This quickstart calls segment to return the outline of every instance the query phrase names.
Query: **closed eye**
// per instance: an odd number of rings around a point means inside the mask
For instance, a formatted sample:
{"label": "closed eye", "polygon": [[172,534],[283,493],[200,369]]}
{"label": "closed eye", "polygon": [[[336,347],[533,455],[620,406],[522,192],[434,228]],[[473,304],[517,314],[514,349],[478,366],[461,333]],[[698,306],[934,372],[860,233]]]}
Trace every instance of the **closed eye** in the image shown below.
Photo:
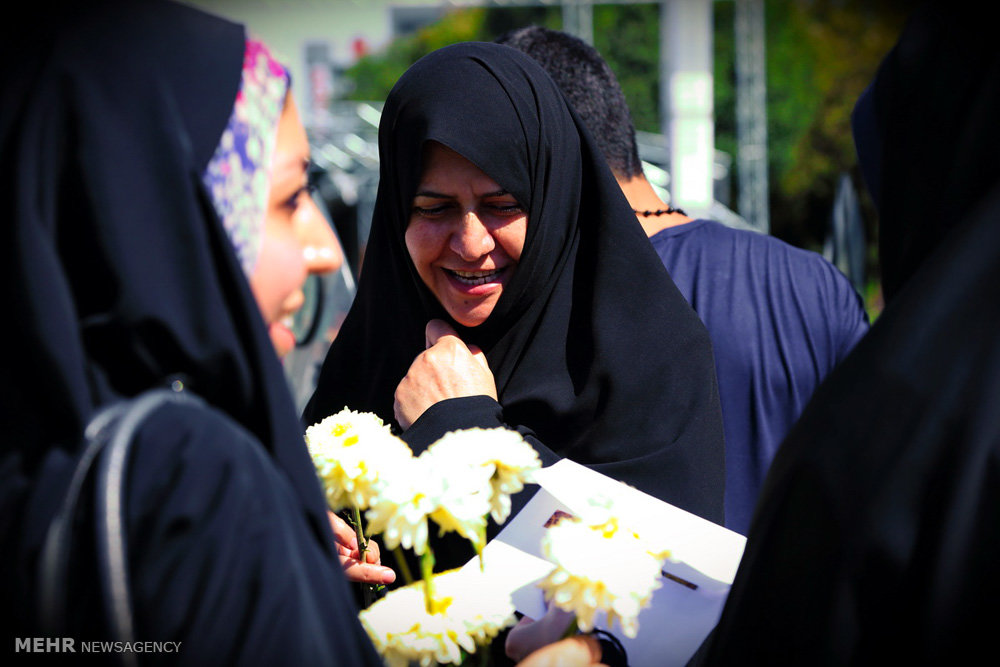
{"label": "closed eye", "polygon": [[446,203],[429,206],[420,206],[414,205],[412,208],[412,212],[423,217],[436,217],[445,213],[451,206]]}
{"label": "closed eye", "polygon": [[524,212],[524,208],[516,202],[497,202],[495,203],[489,203],[485,206],[498,213],[505,214],[518,214]]}

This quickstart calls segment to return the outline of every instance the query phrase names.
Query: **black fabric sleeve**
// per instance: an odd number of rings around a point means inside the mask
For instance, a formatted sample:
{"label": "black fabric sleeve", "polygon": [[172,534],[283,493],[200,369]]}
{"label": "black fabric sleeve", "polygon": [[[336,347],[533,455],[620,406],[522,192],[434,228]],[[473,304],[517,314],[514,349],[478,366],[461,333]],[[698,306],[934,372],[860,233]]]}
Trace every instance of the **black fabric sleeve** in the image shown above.
{"label": "black fabric sleeve", "polygon": [[[523,427],[515,427],[503,422],[503,407],[495,400],[485,395],[449,399],[436,403],[426,410],[401,436],[410,447],[415,455],[419,455],[437,440],[450,431],[472,428],[507,428],[519,432],[538,454],[543,467],[556,463],[561,457],[540,442],[531,430]],[[476,554],[467,541],[454,533],[439,534],[432,530],[429,538],[437,564],[436,570],[441,571],[461,566]],[[522,491],[511,497],[511,517],[523,508],[538,489],[537,485],[528,483]],[[490,519],[487,528],[487,539],[492,539],[502,527]],[[419,567],[419,563],[406,552],[411,568]]]}
{"label": "black fabric sleeve", "polygon": [[555,463],[562,458],[543,444],[529,428],[506,424],[503,419],[503,407],[494,399],[484,395],[447,399],[436,403],[426,410],[401,436],[415,454],[419,455],[437,440],[450,431],[473,428],[507,428],[519,432],[537,452],[544,467]]}
{"label": "black fabric sleeve", "polygon": [[254,436],[214,411],[183,406],[160,409],[143,428],[132,455],[127,498],[129,557],[139,640],[180,641],[179,653],[160,656],[174,665],[221,664],[377,665],[381,664],[357,617],[357,611],[331,544],[317,538],[288,479],[274,465]]}

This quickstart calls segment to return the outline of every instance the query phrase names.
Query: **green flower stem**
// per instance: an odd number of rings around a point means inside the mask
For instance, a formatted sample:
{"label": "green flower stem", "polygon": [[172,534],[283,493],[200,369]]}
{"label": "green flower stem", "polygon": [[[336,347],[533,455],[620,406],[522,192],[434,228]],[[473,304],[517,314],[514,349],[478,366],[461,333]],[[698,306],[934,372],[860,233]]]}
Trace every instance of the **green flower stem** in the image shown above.
{"label": "green flower stem", "polygon": [[361,517],[360,510],[356,507],[352,508],[354,517],[355,529],[358,541],[359,553],[359,560],[363,565],[366,561],[367,541],[365,536]]}
{"label": "green flower stem", "polygon": [[433,600],[434,591],[433,582],[433,570],[435,563],[435,559],[432,551],[428,545],[425,551],[421,556],[420,564],[421,566],[421,573],[424,585],[425,597],[425,604],[428,613],[434,613]]}
{"label": "green flower stem", "polygon": [[[359,548],[359,562],[363,564],[366,563],[366,555],[368,543],[364,533],[360,510],[356,507],[352,507],[353,512],[354,526]],[[373,585],[368,583],[361,583],[364,603],[366,608],[374,602],[375,596],[375,589]]]}
{"label": "green flower stem", "polygon": [[484,525],[479,533],[479,543],[474,546],[476,550],[479,561],[480,569],[481,573],[485,571],[485,565],[483,555],[484,548],[487,541],[486,526]]}
{"label": "green flower stem", "polygon": [[576,616],[574,615],[572,620],[560,639],[565,639],[576,635],[579,631],[579,629]]}
{"label": "green flower stem", "polygon": [[403,576],[406,584],[413,584],[414,579],[407,562],[401,547],[397,547],[392,550],[398,567]]}

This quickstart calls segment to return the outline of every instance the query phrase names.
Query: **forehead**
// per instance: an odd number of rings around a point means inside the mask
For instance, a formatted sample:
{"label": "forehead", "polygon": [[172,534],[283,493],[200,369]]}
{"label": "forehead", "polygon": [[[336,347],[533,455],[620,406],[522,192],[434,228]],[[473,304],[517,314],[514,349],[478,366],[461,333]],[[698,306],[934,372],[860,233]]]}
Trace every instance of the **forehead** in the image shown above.
{"label": "forehead", "polygon": [[293,154],[297,156],[309,153],[309,145],[307,135],[299,115],[293,98],[289,94],[286,98],[284,106],[277,125],[275,145],[275,153]]}
{"label": "forehead", "polygon": [[447,194],[452,194],[451,190],[463,187],[472,187],[478,191],[493,192],[503,189],[490,176],[477,167],[474,163],[455,151],[435,141],[428,141],[423,148],[423,165],[419,189],[435,188],[433,189],[446,188],[438,191]]}

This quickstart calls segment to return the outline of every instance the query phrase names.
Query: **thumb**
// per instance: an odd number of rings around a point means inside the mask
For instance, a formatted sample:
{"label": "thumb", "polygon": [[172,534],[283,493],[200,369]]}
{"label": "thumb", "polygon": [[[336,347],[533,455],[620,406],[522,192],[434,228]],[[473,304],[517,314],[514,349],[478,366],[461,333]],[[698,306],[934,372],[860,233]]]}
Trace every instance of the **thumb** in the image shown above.
{"label": "thumb", "polygon": [[427,324],[425,328],[425,339],[426,347],[429,348],[436,344],[442,338],[446,336],[454,336],[458,338],[457,332],[447,323],[439,319],[432,319]]}

